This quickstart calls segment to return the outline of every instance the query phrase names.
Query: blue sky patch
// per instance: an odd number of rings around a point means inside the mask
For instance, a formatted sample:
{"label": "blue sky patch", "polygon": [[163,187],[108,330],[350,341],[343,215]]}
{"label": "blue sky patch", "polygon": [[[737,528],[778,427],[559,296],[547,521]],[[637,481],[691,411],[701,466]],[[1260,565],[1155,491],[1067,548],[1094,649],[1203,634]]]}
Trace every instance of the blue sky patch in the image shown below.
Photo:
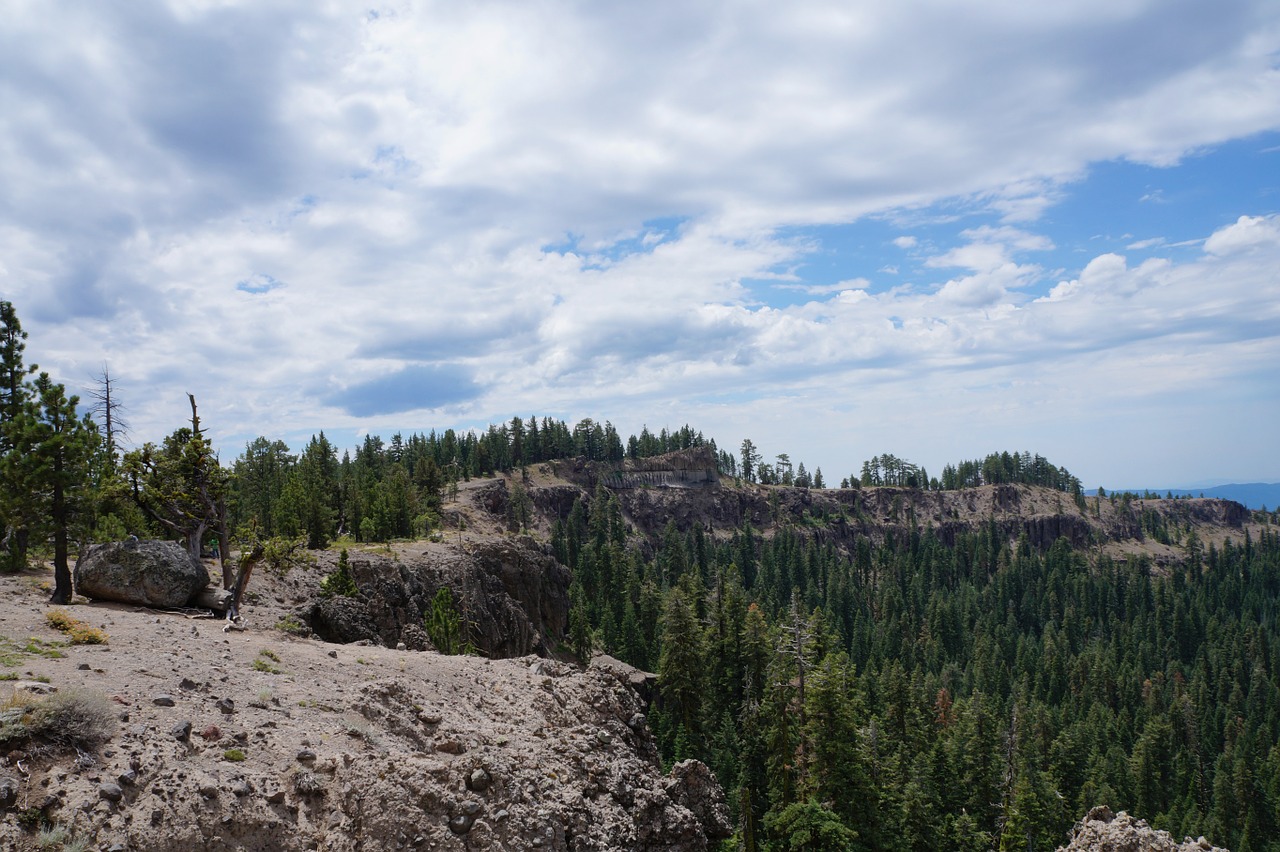
{"label": "blue sky patch", "polygon": [[268,274],[262,273],[256,273],[248,278],[237,282],[235,289],[253,295],[261,295],[282,287],[283,283]]}

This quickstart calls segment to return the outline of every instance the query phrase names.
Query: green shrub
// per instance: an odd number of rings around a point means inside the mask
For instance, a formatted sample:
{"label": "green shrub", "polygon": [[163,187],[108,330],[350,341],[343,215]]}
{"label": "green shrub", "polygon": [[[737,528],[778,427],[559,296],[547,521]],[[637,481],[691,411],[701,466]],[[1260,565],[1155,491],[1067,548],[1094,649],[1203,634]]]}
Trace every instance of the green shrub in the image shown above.
{"label": "green shrub", "polygon": [[252,668],[257,671],[272,674],[279,674],[283,671],[277,666],[265,659],[260,657],[253,660]]}
{"label": "green shrub", "polygon": [[336,570],[327,575],[321,582],[321,594],[326,597],[342,596],[347,597],[355,597],[358,590],[349,569],[347,549],[340,550],[338,564]]}
{"label": "green shrub", "polygon": [[230,748],[224,751],[223,756],[224,760],[231,762],[241,762],[246,759],[246,755],[244,751],[238,748]]}
{"label": "green shrub", "polygon": [[466,626],[456,607],[451,590],[447,587],[441,587],[432,600],[431,608],[424,615],[423,626],[435,648],[441,653],[450,655],[465,654],[474,654],[477,648],[466,639]]}
{"label": "green shrub", "polygon": [[276,629],[289,634],[299,636],[304,635],[308,635],[310,632],[309,628],[298,620],[294,615],[288,614],[280,618],[275,625]]}

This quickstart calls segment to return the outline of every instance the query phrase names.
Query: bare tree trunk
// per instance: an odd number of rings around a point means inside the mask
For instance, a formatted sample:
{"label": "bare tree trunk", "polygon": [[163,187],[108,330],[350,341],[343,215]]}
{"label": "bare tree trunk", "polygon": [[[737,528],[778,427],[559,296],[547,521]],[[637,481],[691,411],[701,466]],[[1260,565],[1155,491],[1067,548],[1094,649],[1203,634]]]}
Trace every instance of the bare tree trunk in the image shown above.
{"label": "bare tree trunk", "polygon": [[198,561],[202,559],[202,547],[203,537],[207,529],[207,525],[201,521],[196,528],[187,532],[187,549],[191,556]]}
{"label": "bare tree trunk", "polygon": [[62,470],[61,460],[57,459],[54,468],[54,481],[52,499],[52,518],[54,525],[54,552],[55,588],[50,599],[51,603],[65,605],[71,603],[72,593],[72,580],[68,562],[67,508],[63,487],[60,481]]}
{"label": "bare tree trunk", "polygon": [[232,598],[226,612],[228,622],[235,622],[239,620],[239,607],[255,566],[265,553],[263,545],[259,543],[247,554],[242,554],[239,568],[234,585]]}
{"label": "bare tree trunk", "polygon": [[232,585],[228,576],[229,573],[227,569],[230,544],[230,536],[227,523],[225,504],[221,504],[219,514],[217,533],[219,550],[218,555],[224,589],[230,589]]}

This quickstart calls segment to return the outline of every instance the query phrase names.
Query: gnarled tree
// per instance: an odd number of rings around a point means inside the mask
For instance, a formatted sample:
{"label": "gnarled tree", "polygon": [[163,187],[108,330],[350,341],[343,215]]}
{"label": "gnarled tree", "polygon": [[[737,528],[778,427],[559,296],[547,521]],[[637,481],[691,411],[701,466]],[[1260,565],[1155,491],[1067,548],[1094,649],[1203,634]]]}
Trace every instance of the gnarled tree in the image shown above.
{"label": "gnarled tree", "polygon": [[150,443],[125,455],[122,465],[134,499],[149,517],[185,540],[188,551],[198,560],[204,538],[211,532],[218,536],[220,561],[223,567],[224,588],[231,588],[232,579],[225,568],[229,542],[226,502],[230,475],[222,467],[200,427],[194,395],[190,395],[193,426],[180,428],[167,437],[160,447]]}

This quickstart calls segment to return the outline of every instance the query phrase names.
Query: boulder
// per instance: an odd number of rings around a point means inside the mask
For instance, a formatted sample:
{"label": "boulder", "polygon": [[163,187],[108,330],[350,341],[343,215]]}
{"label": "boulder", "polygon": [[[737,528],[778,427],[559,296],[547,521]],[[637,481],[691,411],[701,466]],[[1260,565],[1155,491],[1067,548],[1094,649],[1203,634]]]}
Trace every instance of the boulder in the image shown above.
{"label": "boulder", "polygon": [[700,761],[689,759],[673,765],[666,781],[667,792],[673,802],[687,809],[697,818],[707,838],[713,840],[727,838],[732,834],[732,826],[723,790],[711,770]]}
{"label": "boulder", "polygon": [[643,702],[646,708],[652,703],[656,693],[657,675],[642,670],[606,654],[597,654],[592,659],[588,667],[601,670],[617,678],[619,682],[633,689]]}
{"label": "boulder", "polygon": [[90,598],[156,607],[180,607],[188,605],[211,581],[204,566],[176,542],[145,540],[132,540],[92,546],[80,561],[74,572],[75,591]]}

